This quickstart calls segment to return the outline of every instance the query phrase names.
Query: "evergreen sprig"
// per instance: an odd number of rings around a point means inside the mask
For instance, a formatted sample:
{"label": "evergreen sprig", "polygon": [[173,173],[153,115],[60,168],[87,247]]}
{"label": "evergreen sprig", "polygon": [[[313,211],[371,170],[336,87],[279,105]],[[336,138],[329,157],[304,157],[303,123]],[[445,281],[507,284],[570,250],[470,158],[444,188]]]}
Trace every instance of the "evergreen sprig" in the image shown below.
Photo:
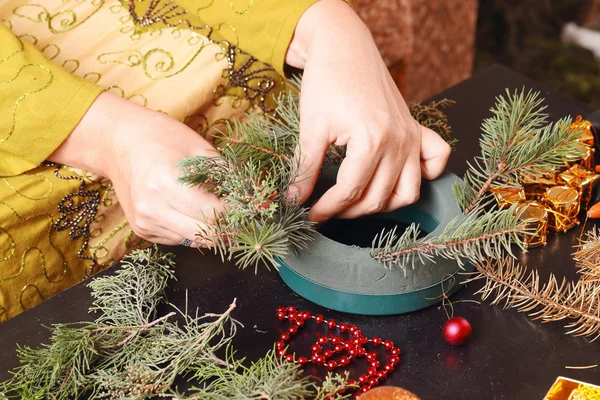
{"label": "evergreen sprig", "polygon": [[583,156],[582,150],[577,145],[576,139],[583,133],[570,127],[571,118],[564,118],[555,123],[548,124],[543,101],[538,92],[527,91],[523,90],[519,92],[506,91],[506,96],[497,96],[495,105],[491,110],[492,116],[484,120],[482,127],[482,135],[480,139],[481,155],[475,158],[464,177],[464,184],[457,183],[454,188],[455,196],[461,208],[468,214],[479,208],[484,208],[490,204],[489,189],[493,184],[499,186],[514,186],[519,179],[519,175],[550,171],[556,166],[564,165],[564,156]]}
{"label": "evergreen sprig", "polygon": [[[131,399],[178,398],[174,386],[176,379],[189,379],[192,391],[198,399],[298,399],[319,396],[325,386],[305,377],[297,364],[285,362],[272,350],[262,359],[246,367],[241,360],[236,360],[230,342],[240,324],[230,316],[235,308],[235,300],[223,314],[200,314],[177,309],[159,317],[157,306],[166,303],[165,288],[173,278],[174,261],[171,255],[162,255],[154,248],[133,253],[125,259],[122,269],[113,275],[94,279],[90,284],[94,304],[90,311],[98,315],[94,321],[54,325],[50,343],[39,348],[22,347],[17,350],[21,365],[14,371],[11,379],[0,384],[0,399],[42,400],[47,399],[63,400],[83,398],[96,399]],[[342,387],[347,380],[336,375],[335,379]],[[329,391],[327,395],[336,396],[334,392]],[[261,393],[272,397],[259,397]],[[224,352],[224,358],[217,355]]]}
{"label": "evergreen sprig", "polygon": [[526,220],[521,220],[515,206],[508,209],[499,210],[497,209],[482,213],[460,216],[451,221],[438,236],[420,239],[418,226],[412,223],[402,235],[397,235],[395,229],[379,234],[373,241],[372,257],[388,267],[396,266],[402,268],[405,272],[409,265],[415,268],[415,262],[433,261],[438,257],[455,260],[461,268],[465,260],[472,262],[490,257],[498,257],[505,251],[512,255],[511,245],[515,244],[524,250],[522,235],[534,235]]}

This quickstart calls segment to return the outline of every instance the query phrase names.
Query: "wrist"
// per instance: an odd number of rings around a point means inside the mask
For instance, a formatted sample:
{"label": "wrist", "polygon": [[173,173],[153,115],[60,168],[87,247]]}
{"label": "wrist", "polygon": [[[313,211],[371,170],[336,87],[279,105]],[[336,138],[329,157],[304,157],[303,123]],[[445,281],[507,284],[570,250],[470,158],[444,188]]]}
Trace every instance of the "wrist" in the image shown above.
{"label": "wrist", "polygon": [[286,55],[286,64],[299,69],[304,69],[307,60],[323,49],[326,54],[328,48],[338,48],[347,44],[351,45],[355,38],[358,40],[366,35],[370,37],[370,33],[367,27],[347,3],[342,0],[320,0],[307,9],[299,20]]}
{"label": "wrist", "polygon": [[114,137],[119,119],[119,106],[113,103],[118,100],[127,101],[107,92],[103,92],[95,100],[75,128],[57,149],[49,156],[48,160],[73,167],[83,169],[105,177],[109,175],[107,160],[111,159]]}

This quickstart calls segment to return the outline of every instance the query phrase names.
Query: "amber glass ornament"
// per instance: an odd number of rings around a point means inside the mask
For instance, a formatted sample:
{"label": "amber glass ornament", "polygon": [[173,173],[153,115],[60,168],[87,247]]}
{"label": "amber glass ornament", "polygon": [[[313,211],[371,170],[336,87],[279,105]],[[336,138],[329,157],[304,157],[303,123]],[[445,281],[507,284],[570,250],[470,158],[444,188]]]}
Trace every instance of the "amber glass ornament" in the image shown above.
{"label": "amber glass ornament", "polygon": [[547,189],[544,199],[551,211],[549,221],[549,227],[558,232],[565,232],[567,231],[579,223],[578,218],[577,217],[580,209],[579,192],[574,188],[567,186],[555,186]]}
{"label": "amber glass ornament", "polygon": [[527,234],[522,234],[521,239],[526,248],[532,248],[542,246],[547,243],[547,232],[549,224],[549,217],[547,209],[544,205],[534,201],[530,201],[519,204],[517,211],[520,215],[521,220],[527,221],[526,227],[528,231],[536,233],[535,235]]}
{"label": "amber glass ornament", "polygon": [[496,199],[499,207],[502,208],[507,208],[518,202],[522,201],[526,199],[524,189],[521,187],[508,188],[498,187],[492,187],[491,191]]}
{"label": "amber glass ornament", "polygon": [[598,179],[600,179],[600,175],[587,170],[579,165],[575,165],[569,169],[559,174],[559,180],[563,183],[578,190],[580,197],[580,203],[583,208],[587,209],[592,196],[593,186]]}
{"label": "amber glass ornament", "polygon": [[360,396],[360,400],[420,400],[417,396],[410,392],[404,389],[398,387],[388,386],[383,386],[372,389]]}

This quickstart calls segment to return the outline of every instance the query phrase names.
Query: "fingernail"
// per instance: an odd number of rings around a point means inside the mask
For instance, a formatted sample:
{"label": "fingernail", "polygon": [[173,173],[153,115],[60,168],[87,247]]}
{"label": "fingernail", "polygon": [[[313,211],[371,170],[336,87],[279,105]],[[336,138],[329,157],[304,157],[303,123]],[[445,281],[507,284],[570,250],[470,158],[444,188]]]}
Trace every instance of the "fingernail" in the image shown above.
{"label": "fingernail", "polygon": [[300,198],[300,189],[295,185],[291,185],[288,189],[286,196],[287,199],[290,200],[295,200]]}

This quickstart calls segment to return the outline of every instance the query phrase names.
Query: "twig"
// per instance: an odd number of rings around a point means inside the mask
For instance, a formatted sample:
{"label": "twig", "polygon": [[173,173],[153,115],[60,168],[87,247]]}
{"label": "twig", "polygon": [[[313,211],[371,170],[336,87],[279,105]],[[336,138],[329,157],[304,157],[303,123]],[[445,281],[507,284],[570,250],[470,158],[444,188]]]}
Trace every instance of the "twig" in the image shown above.
{"label": "twig", "polygon": [[595,365],[581,366],[565,366],[566,369],[582,370],[587,369],[592,369],[598,367],[598,364],[593,364]]}

